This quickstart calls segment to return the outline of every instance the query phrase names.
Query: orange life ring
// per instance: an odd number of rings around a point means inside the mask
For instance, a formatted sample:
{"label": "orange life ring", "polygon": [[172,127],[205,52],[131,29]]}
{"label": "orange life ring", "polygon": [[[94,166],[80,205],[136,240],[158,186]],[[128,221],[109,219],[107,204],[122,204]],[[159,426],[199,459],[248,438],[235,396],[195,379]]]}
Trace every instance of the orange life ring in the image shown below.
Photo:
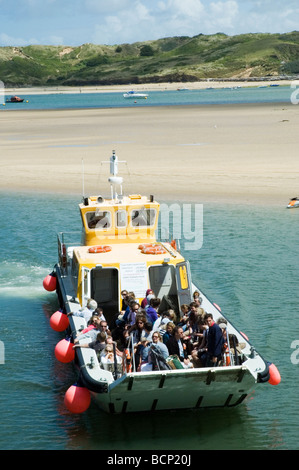
{"label": "orange life ring", "polygon": [[112,247],[110,246],[94,246],[88,249],[89,254],[90,253],[101,253],[108,252],[112,250]]}
{"label": "orange life ring", "polygon": [[166,251],[162,246],[158,245],[156,246],[152,246],[146,247],[141,250],[141,253],[148,254],[162,254],[166,253]]}
{"label": "orange life ring", "polygon": [[145,244],[140,244],[138,247],[138,249],[142,250],[146,248],[155,247],[161,247],[161,245],[157,243],[143,243]]}

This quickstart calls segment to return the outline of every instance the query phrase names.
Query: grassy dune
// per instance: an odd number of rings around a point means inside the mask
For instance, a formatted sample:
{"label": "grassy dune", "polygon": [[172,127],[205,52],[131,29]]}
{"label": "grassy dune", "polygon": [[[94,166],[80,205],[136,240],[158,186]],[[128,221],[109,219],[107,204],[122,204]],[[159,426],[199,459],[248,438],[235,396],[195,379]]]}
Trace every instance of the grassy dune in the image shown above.
{"label": "grassy dune", "polygon": [[241,79],[282,76],[295,76],[299,74],[299,31],[285,34],[247,34],[235,36],[228,36],[222,33],[211,35],[199,35],[192,37],[180,37],[164,38],[160,40],[110,46],[103,45],[85,44],[77,47],[63,46],[46,46],[6,47],[0,48],[0,79],[8,86],[107,85],[112,84],[145,83],[172,81],[197,81],[201,79]]}

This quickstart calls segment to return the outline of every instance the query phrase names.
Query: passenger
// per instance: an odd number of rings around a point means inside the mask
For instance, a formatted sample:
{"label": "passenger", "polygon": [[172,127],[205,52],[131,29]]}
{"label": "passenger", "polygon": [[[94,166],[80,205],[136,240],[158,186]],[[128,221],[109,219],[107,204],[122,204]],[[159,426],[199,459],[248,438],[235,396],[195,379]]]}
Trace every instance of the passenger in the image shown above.
{"label": "passenger", "polygon": [[175,326],[173,333],[173,336],[167,341],[166,345],[168,349],[169,353],[169,355],[177,355],[179,358],[184,368],[194,367],[193,366],[188,357],[186,346],[183,342],[183,338],[184,334],[183,328],[179,326]]}
{"label": "passenger", "polygon": [[194,303],[195,303],[197,307],[200,307],[202,303],[203,299],[200,297],[194,299]]}
{"label": "passenger", "polygon": [[213,315],[210,313],[206,313],[206,321],[209,328],[208,332],[207,351],[207,359],[206,366],[209,367],[213,366],[216,367],[221,359],[224,340],[222,331],[218,324],[213,320]]}
{"label": "passenger", "polygon": [[70,312],[67,314],[68,316],[73,315],[73,316],[82,317],[86,320],[86,324],[89,321],[95,309],[97,309],[97,302],[93,299],[88,299],[86,307],[84,307],[74,312]]}
{"label": "passenger", "polygon": [[153,340],[152,339],[153,329],[153,327],[151,323],[146,321],[144,324],[144,330],[143,337],[144,337],[149,341]]}
{"label": "passenger", "polygon": [[168,317],[171,322],[176,324],[177,322],[177,316],[174,310],[172,309],[171,309],[168,311],[169,315]]}
{"label": "passenger", "polygon": [[144,336],[144,326],[146,322],[146,318],[144,314],[141,314],[137,316],[134,325],[131,326],[128,330],[129,335],[133,334],[133,340],[135,344],[139,343],[142,336]]}
{"label": "passenger", "polygon": [[208,327],[205,321],[201,318],[200,317],[199,323],[198,321],[200,332],[201,332],[201,336],[198,335],[198,341],[194,343],[193,344],[194,348],[191,352],[192,360],[194,367],[203,367],[206,365],[207,353],[207,343],[208,331]]}
{"label": "passenger", "polygon": [[166,330],[162,337],[163,339],[163,343],[166,344],[169,339],[173,336],[173,332],[175,327],[175,324],[172,322],[168,322],[166,325]]}
{"label": "passenger", "polygon": [[128,294],[127,290],[122,290],[121,293],[122,298],[122,302],[121,311],[125,311],[127,305],[126,304],[126,299],[128,295]]}
{"label": "passenger", "polygon": [[[160,360],[166,362],[167,357],[169,356],[169,352],[167,347],[162,341],[162,337],[157,331],[153,333],[152,340],[152,344],[149,349],[148,356],[148,362],[141,366],[141,371],[159,370],[161,366]],[[162,357],[158,362],[157,358],[157,354]]]}
{"label": "passenger", "polygon": [[190,310],[189,306],[187,304],[183,304],[181,307],[181,317],[178,323],[178,326],[180,326],[186,329],[186,326],[189,318]]}
{"label": "passenger", "polygon": [[97,315],[100,319],[101,320],[106,321],[106,319],[103,313],[103,309],[100,307],[98,307],[98,309],[97,307],[93,313],[93,315]]}
{"label": "passenger", "polygon": [[112,336],[108,335],[105,339],[106,346],[107,345],[112,345],[113,348],[115,345],[115,349],[116,355],[122,357],[122,353],[117,347],[117,345],[115,341],[114,342]]}
{"label": "passenger", "polygon": [[96,328],[100,321],[98,316],[96,315],[92,315],[92,316],[88,323],[88,326],[79,333],[78,332],[78,336],[82,334],[84,334],[93,329]]}
{"label": "passenger", "polygon": [[160,315],[154,323],[153,326],[153,331],[158,331],[162,334],[164,334],[166,325],[170,320],[170,311],[165,311]]}
{"label": "passenger", "polygon": [[98,353],[100,353],[106,346],[106,336],[104,332],[101,332],[97,334],[96,340],[88,343],[82,344],[78,343],[74,344],[73,349],[80,348],[89,348],[93,349]]}
{"label": "passenger", "polygon": [[134,325],[136,320],[136,316],[140,309],[141,308],[139,303],[135,301],[131,302],[130,303],[130,311],[127,317],[127,319],[126,323],[130,326]]}
{"label": "passenger", "polygon": [[188,315],[189,310],[189,306],[186,304],[182,304],[180,310],[180,320],[182,320],[182,318]]}
{"label": "passenger", "polygon": [[148,308],[146,310],[146,314],[148,321],[150,321],[153,325],[158,318],[158,309],[160,305],[161,302],[159,298],[154,298],[150,300],[150,304]]}
{"label": "passenger", "polygon": [[194,301],[200,297],[200,292],[196,290],[196,291],[193,292],[193,299]]}
{"label": "passenger", "polygon": [[[96,328],[93,329],[82,335],[81,337],[85,337],[87,336],[91,338],[91,341],[94,341],[96,338],[98,333],[100,332],[104,332],[106,336],[111,335],[111,333],[108,327],[108,325],[106,321],[100,320]],[[79,341],[78,336],[74,341],[75,344]]]}
{"label": "passenger", "polygon": [[103,366],[103,368],[105,368],[105,364],[114,364],[116,359],[116,362],[119,364],[123,363],[122,362],[122,357],[118,356],[120,355],[115,355],[114,352],[113,345],[111,344],[107,344],[100,357],[100,361]]}
{"label": "passenger", "polygon": [[147,289],[145,298],[142,300],[141,304],[141,308],[146,309],[144,308],[148,305],[148,301],[147,296],[151,294],[152,295],[154,295],[153,291],[151,290],[153,289]]}
{"label": "passenger", "polygon": [[116,342],[117,346],[117,347],[120,351],[124,351],[127,347],[129,339],[129,334],[127,329],[124,329],[122,333],[119,337]]}
{"label": "passenger", "polygon": [[150,346],[152,342],[153,341],[149,341],[146,337],[142,337],[140,343],[140,362],[138,366],[137,365],[137,370],[138,372],[141,371],[143,364],[144,366],[147,362],[148,364],[148,357]]}

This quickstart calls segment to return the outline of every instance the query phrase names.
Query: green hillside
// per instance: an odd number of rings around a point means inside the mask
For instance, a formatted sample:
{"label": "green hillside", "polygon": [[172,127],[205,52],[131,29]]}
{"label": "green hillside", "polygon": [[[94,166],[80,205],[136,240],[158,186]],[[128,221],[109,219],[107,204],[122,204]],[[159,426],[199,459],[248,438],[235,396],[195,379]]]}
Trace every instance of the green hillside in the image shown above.
{"label": "green hillside", "polygon": [[194,81],[210,78],[234,79],[285,76],[295,76],[299,74],[299,32],[295,31],[287,34],[249,34],[230,36],[220,33],[213,35],[199,35],[192,37],[180,37],[164,38],[159,40],[111,46],[86,44],[77,47],[55,46],[0,47],[0,79],[8,86],[100,85],[178,81]]}

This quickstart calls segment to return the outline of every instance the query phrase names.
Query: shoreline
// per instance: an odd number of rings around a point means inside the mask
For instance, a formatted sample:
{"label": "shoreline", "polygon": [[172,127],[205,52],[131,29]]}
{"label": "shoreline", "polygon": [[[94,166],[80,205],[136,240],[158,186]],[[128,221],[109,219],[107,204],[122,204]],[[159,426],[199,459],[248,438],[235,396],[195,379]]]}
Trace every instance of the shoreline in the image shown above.
{"label": "shoreline", "polygon": [[101,161],[109,159],[112,150],[116,150],[119,160],[128,162],[119,166],[119,174],[124,177],[124,193],[153,194],[158,201],[246,205],[261,205],[286,207],[290,199],[299,193],[299,165],[297,155],[299,140],[298,132],[299,120],[298,108],[290,103],[247,104],[199,106],[183,106],[63,110],[36,110],[12,111],[0,115],[2,135],[0,161],[0,191],[39,194],[72,195],[82,200],[82,163],[84,163],[84,179],[85,195],[109,195],[108,176],[108,166],[101,166]]}
{"label": "shoreline", "polygon": [[141,84],[116,85],[78,86],[58,86],[48,87],[44,86],[36,87],[9,87],[5,88],[5,94],[26,94],[30,95],[37,94],[66,94],[89,93],[102,93],[121,92],[123,93],[133,89],[142,92],[158,91],[193,90],[201,90],[209,88],[213,88],[217,89],[242,87],[246,88],[251,87],[258,87],[275,85],[282,86],[291,86],[292,83],[297,82],[299,85],[299,80],[277,80],[274,78],[271,80],[250,80],[246,81],[242,80],[238,81],[231,80],[233,81],[210,80],[194,82],[173,82]]}

